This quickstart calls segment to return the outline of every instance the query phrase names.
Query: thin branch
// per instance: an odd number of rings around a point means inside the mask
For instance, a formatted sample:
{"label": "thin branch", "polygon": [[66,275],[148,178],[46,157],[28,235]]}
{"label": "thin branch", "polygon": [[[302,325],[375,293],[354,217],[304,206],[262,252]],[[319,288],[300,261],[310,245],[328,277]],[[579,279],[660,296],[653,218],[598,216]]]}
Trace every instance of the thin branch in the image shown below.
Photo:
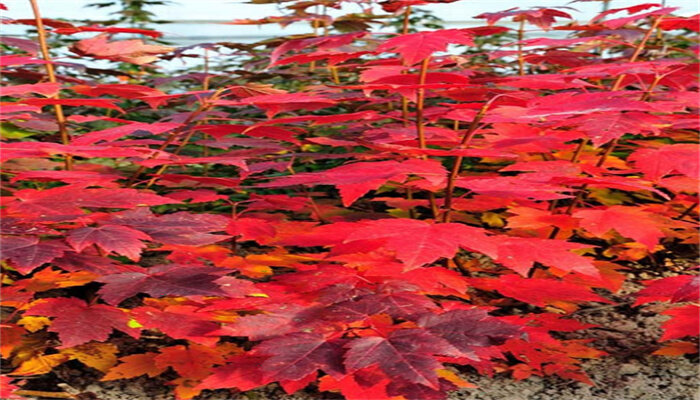
{"label": "thin branch", "polygon": [[[43,23],[38,5],[36,0],[29,0],[35,19],[38,35],[40,50],[43,58],[46,62],[45,67],[49,82],[53,83],[57,83],[57,79],[47,43],[47,35]],[[70,136],[67,127],[66,119],[61,105],[56,103],[53,107],[56,120],[59,130],[62,145],[68,145],[70,142]],[[72,156],[67,154],[64,160],[64,168],[70,171],[73,167],[73,161]],[[60,99],[59,93],[51,97],[55,99]]]}

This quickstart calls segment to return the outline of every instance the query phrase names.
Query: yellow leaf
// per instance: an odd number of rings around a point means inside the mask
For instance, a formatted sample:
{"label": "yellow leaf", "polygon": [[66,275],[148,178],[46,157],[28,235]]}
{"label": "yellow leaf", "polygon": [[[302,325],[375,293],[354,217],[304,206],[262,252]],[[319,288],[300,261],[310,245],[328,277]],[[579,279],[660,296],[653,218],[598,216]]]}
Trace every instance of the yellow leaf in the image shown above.
{"label": "yellow leaf", "polygon": [[182,378],[181,377],[169,382],[171,384],[176,385],[174,390],[177,400],[188,400],[193,398],[201,393],[202,389],[197,389],[197,386],[202,382],[199,380],[194,380]]}
{"label": "yellow leaf", "polygon": [[484,212],[481,216],[481,221],[488,225],[489,227],[493,227],[495,228],[499,227],[503,227],[506,223],[499,213],[488,212]]}
{"label": "yellow leaf", "polygon": [[12,351],[12,365],[16,366],[24,362],[32,359],[44,353],[44,352],[47,347],[47,338],[41,334],[34,336],[25,336],[21,338],[21,344]]}
{"label": "yellow leaf", "polygon": [[450,370],[446,369],[438,369],[436,372],[439,377],[444,379],[452,383],[461,388],[475,388],[479,386],[477,386],[462,379],[454,372]]}
{"label": "yellow leaf", "polygon": [[52,354],[48,355],[39,355],[22,362],[18,368],[11,372],[11,375],[35,375],[48,373],[56,366],[68,360],[67,356],[63,354]]}
{"label": "yellow leaf", "polygon": [[628,203],[634,203],[634,200],[621,191],[613,191],[607,188],[589,188],[589,193],[588,197],[597,200],[602,204],[607,205],[618,205]]}
{"label": "yellow leaf", "polygon": [[49,317],[29,316],[23,316],[17,323],[25,328],[28,332],[36,332],[51,324]]}
{"label": "yellow leaf", "polygon": [[90,342],[85,344],[66,349],[61,349],[59,353],[67,355],[70,359],[75,359],[88,366],[96,369],[104,373],[117,363],[116,353],[118,352],[118,347],[110,343]]}
{"label": "yellow leaf", "polygon": [[143,325],[142,325],[137,321],[133,319],[130,319],[127,324],[129,327],[134,328],[143,328]]}

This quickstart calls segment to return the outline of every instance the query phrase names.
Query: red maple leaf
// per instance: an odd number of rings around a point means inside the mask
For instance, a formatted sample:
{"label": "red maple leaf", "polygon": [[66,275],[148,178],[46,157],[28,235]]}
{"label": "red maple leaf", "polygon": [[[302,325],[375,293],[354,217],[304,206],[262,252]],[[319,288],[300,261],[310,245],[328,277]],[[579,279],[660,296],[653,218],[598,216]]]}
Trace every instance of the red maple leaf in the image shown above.
{"label": "red maple leaf", "polygon": [[700,151],[696,144],[668,144],[658,148],[644,148],[636,150],[630,155],[628,159],[633,162],[636,167],[643,172],[645,177],[653,181],[657,181],[665,176],[674,173],[679,173],[695,179],[700,178]]}
{"label": "red maple leaf", "polygon": [[296,185],[334,185],[338,187],[344,206],[349,206],[362,196],[371,190],[377,189],[388,181],[403,182],[410,175],[416,175],[422,177],[435,186],[441,186],[445,181],[447,172],[441,164],[434,161],[413,159],[401,162],[393,161],[361,162],[344,165],[320,172],[308,173],[301,173],[275,179],[270,182],[256,185],[259,187],[282,187]]}
{"label": "red maple leaf", "polygon": [[688,336],[698,336],[700,332],[699,328],[700,324],[700,307],[693,304],[673,308],[663,312],[662,314],[671,316],[671,319],[662,324],[662,328],[665,332],[659,340],[664,341],[675,339],[679,339]]}
{"label": "red maple leaf", "polygon": [[435,52],[446,51],[448,44],[453,44],[474,45],[472,34],[467,31],[458,29],[445,29],[441,30],[420,32],[396,36],[385,41],[375,50],[378,52],[394,52],[399,54],[403,60],[404,64],[411,66],[428,58]]}
{"label": "red maple leaf", "polygon": [[659,222],[653,213],[647,212],[642,208],[638,207],[618,206],[611,206],[605,208],[594,210],[580,210],[573,214],[574,217],[580,219],[579,223],[580,227],[599,237],[605,234],[611,230],[617,231],[620,235],[631,238],[640,243],[644,244],[652,252],[661,239],[666,235],[658,228]]}
{"label": "red maple leaf", "polygon": [[366,222],[356,229],[345,239],[345,243],[362,240],[370,240],[379,239],[384,240],[384,246],[388,249],[396,252],[397,258],[403,262],[407,269],[413,269],[432,262],[442,257],[453,257],[460,246],[464,247],[470,250],[493,255],[496,247],[488,239],[484,230],[454,223],[446,224],[431,224],[420,221],[408,219],[385,219]]}
{"label": "red maple leaf", "polygon": [[139,271],[108,275],[98,279],[98,281],[107,284],[100,289],[99,293],[104,300],[110,304],[119,304],[122,300],[140,293],[146,293],[156,297],[172,295],[185,296],[222,296],[227,295],[215,281],[228,271],[224,269],[194,265],[165,264],[152,267]]}
{"label": "red maple leaf", "polygon": [[39,300],[26,311],[24,315],[34,315],[54,317],[48,331],[57,332],[63,348],[73,347],[93,340],[102,342],[107,340],[113,329],[133,335],[134,329],[128,326],[129,318],[125,312],[115,307],[98,304],[90,305],[79,299],[62,297]]}
{"label": "red maple leaf", "polygon": [[154,215],[148,208],[139,208],[134,210],[112,215],[112,221],[146,233],[155,241],[166,244],[201,246],[218,242],[229,238],[231,236],[208,233],[211,232],[224,231],[230,220],[224,216],[212,214],[197,214],[185,212],[179,212],[160,216]]}
{"label": "red maple leaf", "polygon": [[545,30],[549,30],[557,18],[561,18],[572,19],[571,15],[565,12],[556,9],[539,7],[528,10],[521,10],[517,8],[513,8],[499,12],[489,13],[483,13],[473,18],[486,19],[489,25],[491,25],[497,22],[502,18],[513,17],[513,21],[517,22],[522,21],[526,21]]}
{"label": "red maple leaf", "polygon": [[419,319],[418,324],[432,333],[445,339],[451,344],[465,354],[473,358],[478,358],[473,351],[477,348],[503,343],[506,339],[517,336],[520,328],[490,316],[485,311],[478,309],[461,310],[457,309],[439,314],[426,314]]}
{"label": "red maple leaf", "polygon": [[140,240],[151,240],[150,236],[140,231],[132,229],[128,227],[119,225],[104,225],[97,227],[88,227],[71,230],[65,239],[76,251],[80,252],[88,246],[95,245],[108,252],[113,252],[125,256],[134,261],[139,261],[142,250],[146,245]]}
{"label": "red maple leaf", "polygon": [[269,380],[265,379],[262,371],[261,366],[267,357],[262,355],[256,354],[245,353],[240,355],[236,355],[228,359],[226,365],[214,369],[212,375],[204,379],[197,387],[199,389],[210,389],[235,388],[241,391],[247,391],[269,383]]}
{"label": "red maple leaf", "polygon": [[562,281],[558,281],[553,279],[533,278],[525,278],[515,275],[501,275],[498,279],[474,278],[471,280],[476,286],[489,290],[496,290],[506,296],[511,297],[530,304],[542,307],[552,304],[556,304],[560,302],[567,302],[574,303],[590,301],[609,303],[612,302],[593,293],[586,288],[578,285]]}
{"label": "red maple leaf", "polygon": [[170,52],[174,48],[160,45],[153,45],[145,44],[141,39],[135,39],[109,42],[109,34],[103,34],[92,38],[79,41],[72,46],[71,50],[76,53],[83,56],[89,56],[100,59],[106,59],[114,61],[122,61],[140,65],[150,63],[158,59],[158,55]]}
{"label": "red maple leaf", "polygon": [[36,268],[61,256],[69,248],[62,243],[55,241],[39,241],[38,237],[20,236],[2,236],[2,258],[11,260],[21,274],[27,274]]}
{"label": "red maple leaf", "polygon": [[439,387],[438,376],[436,370],[443,366],[436,358],[435,354],[457,356],[461,353],[445,340],[433,335],[422,329],[400,329],[393,332],[386,337],[376,336],[364,337],[352,340],[345,346],[348,350],[345,355],[345,366],[351,372],[377,364],[391,379],[400,379],[419,384],[435,389]]}
{"label": "red maple leaf", "polygon": [[153,307],[145,306],[134,308],[130,314],[133,319],[137,321],[146,329],[157,329],[169,336],[175,339],[186,339],[196,343],[209,346],[213,345],[218,341],[218,337],[211,335],[220,327],[219,323],[213,322],[211,313],[205,312],[194,306],[185,305],[181,306],[168,306],[163,311]]}
{"label": "red maple leaf", "polygon": [[15,201],[6,203],[8,211],[20,215],[79,215],[84,214],[83,208],[133,208],[146,205],[157,205],[177,203],[177,201],[136,189],[108,189],[86,188],[81,184],[58,187],[44,190],[26,189],[20,190],[14,193]]}
{"label": "red maple leaf", "polygon": [[298,332],[264,341],[255,348],[263,354],[271,356],[262,363],[261,368],[267,379],[274,380],[298,380],[303,378],[319,369],[333,376],[339,376],[343,374],[344,370],[341,357],[342,353],[342,342],[328,340],[320,334],[302,332]]}

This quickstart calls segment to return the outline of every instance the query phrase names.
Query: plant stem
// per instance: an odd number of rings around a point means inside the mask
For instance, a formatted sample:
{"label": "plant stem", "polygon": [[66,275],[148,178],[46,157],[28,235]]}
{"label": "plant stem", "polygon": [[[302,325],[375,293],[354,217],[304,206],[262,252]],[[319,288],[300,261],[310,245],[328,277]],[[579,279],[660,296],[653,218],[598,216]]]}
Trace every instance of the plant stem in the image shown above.
{"label": "plant stem", "polygon": [[[419,143],[419,147],[422,149],[426,148],[424,117],[424,111],[425,89],[421,87],[417,89],[416,112],[416,123],[417,135]],[[418,85],[425,85],[427,73],[430,61],[430,56],[421,62],[421,65]]]}
{"label": "plant stem", "polygon": [[406,7],[404,14],[403,22],[402,27],[402,34],[406,34],[409,32],[409,28],[411,11],[411,7],[410,5]]}
{"label": "plant stem", "polygon": [[[146,160],[153,160],[159,153],[163,151],[181,134],[191,128],[191,124],[194,119],[204,112],[210,109],[213,105],[213,101],[219,98],[219,97],[227,88],[221,88],[216,91],[207,101],[203,101],[197,109],[193,111],[183,123],[181,128],[172,132],[161,146],[151,155]],[[135,185],[138,178],[148,167],[142,165],[130,177],[126,186],[131,187]],[[187,141],[183,141],[178,147],[178,151],[187,144]],[[187,137],[187,139],[191,138],[192,134],[191,132]],[[164,169],[157,175],[161,174],[166,170]]]}
{"label": "plant stem", "polygon": [[[629,60],[629,62],[635,62],[641,54],[646,44],[653,33],[657,28],[663,17],[660,17],[655,19],[651,26],[646,32],[640,43],[636,46],[635,50]],[[597,168],[603,166],[607,159],[619,142],[619,138],[614,138],[608,145],[595,164]],[[570,215],[576,207],[578,203],[584,199],[588,185],[582,185],[579,190],[576,196],[565,210],[565,214]],[[589,141],[588,139],[582,139],[574,153],[574,157],[572,157],[572,162],[576,162],[582,151]],[[662,78],[657,77],[645,92],[640,100],[644,101],[648,99],[651,93]],[[627,74],[621,74],[616,80],[611,88],[611,92],[620,90],[622,84]],[[554,239],[560,231],[560,227],[554,227],[549,236],[550,239]],[[556,199],[550,210],[556,209]]]}
{"label": "plant stem", "polygon": [[[47,43],[46,35],[46,31],[44,27],[39,8],[36,0],[29,0],[34,16],[37,28],[39,44],[43,59],[46,61],[45,67],[49,82],[53,83],[57,83],[56,75]],[[56,120],[59,130],[62,145],[68,145],[70,142],[70,136],[67,129],[67,125],[65,116],[63,112],[62,105],[56,103],[53,107]],[[66,154],[64,160],[64,166],[65,170],[71,170],[73,167],[73,160],[71,155]],[[61,99],[58,93],[51,98],[57,99]]]}
{"label": "plant stem", "polygon": [[[420,149],[425,149],[426,147],[424,112],[425,89],[421,87],[422,88],[417,89],[416,110],[416,130]],[[422,61],[419,74],[419,85],[424,85],[426,81],[427,73],[430,62],[430,56]],[[428,195],[431,211],[435,219],[439,213],[434,193],[429,192]],[[421,158],[425,159],[427,158],[424,154]]]}
{"label": "plant stem", "polygon": [[524,37],[525,20],[524,19],[520,21],[519,28],[517,34],[518,42],[517,46],[518,58],[518,74],[522,77],[525,73],[524,65],[523,48],[522,41]]}
{"label": "plant stem", "polygon": [[[460,155],[456,157],[456,158],[448,179],[447,186],[445,190],[443,222],[447,223],[450,222],[453,195],[456,179],[460,171],[464,156]],[[469,144],[475,133],[478,130],[479,124],[485,115],[491,103],[490,101],[483,106],[474,118],[466,132],[465,132],[457,149],[464,149],[468,148]]]}
{"label": "plant stem", "polygon": [[43,397],[48,398],[73,399],[77,399],[78,396],[63,392],[51,392],[31,390],[24,390],[20,389],[13,392],[15,394],[19,396]]}
{"label": "plant stem", "polygon": [[690,214],[698,207],[698,203],[693,203],[684,210],[683,212],[673,219],[677,220],[681,220]]}
{"label": "plant stem", "polygon": [[332,79],[335,84],[340,84],[340,80],[337,67],[335,66],[328,66],[329,71],[331,75]]}

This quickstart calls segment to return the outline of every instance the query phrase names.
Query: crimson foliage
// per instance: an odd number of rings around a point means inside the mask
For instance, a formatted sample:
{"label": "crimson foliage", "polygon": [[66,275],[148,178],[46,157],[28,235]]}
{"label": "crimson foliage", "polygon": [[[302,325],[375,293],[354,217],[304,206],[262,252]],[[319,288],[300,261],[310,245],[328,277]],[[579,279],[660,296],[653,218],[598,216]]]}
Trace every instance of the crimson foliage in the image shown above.
{"label": "crimson foliage", "polygon": [[[234,23],[311,22],[315,34],[251,44],[205,44],[208,70],[166,77],[150,65],[160,59],[202,56],[192,50],[149,44],[140,39],[118,40],[110,36],[123,32],[158,37],[159,33],[141,29],[75,25],[46,19],[50,36],[98,32],[73,44],[71,60],[101,59],[119,63],[121,69],[80,69],[78,64],[41,60],[34,42],[16,37],[3,43],[13,52],[3,57],[3,300],[3,356],[13,366],[1,397],[19,396],[12,379],[43,374],[72,359],[103,373],[103,380],[162,375],[172,367],[176,398],[189,399],[213,389],[250,390],[276,381],[289,394],[312,384],[350,399],[441,399],[448,391],[471,385],[454,374],[454,365],[484,374],[509,371],[518,380],[533,375],[554,375],[591,383],[579,366],[581,359],[604,356],[586,341],[551,334],[590,328],[567,315],[593,302],[614,304],[615,294],[640,266],[697,246],[696,196],[698,179],[696,41],[699,19],[673,16],[674,9],[648,5],[607,11],[586,24],[573,23],[566,9],[511,10],[480,15],[490,26],[396,34],[370,33],[378,18],[366,1],[367,14],[335,18],[314,12],[312,6],[340,7],[342,1],[292,2],[289,15]],[[691,268],[674,268],[674,276],[646,281],[635,306],[654,301],[671,302],[657,354],[680,354],[694,349],[688,338],[697,335],[698,281]],[[383,10],[410,20],[411,7],[433,1],[383,1]],[[524,27],[570,31],[568,39],[524,38]],[[519,32],[493,25],[505,18],[520,23]],[[47,61],[59,68],[56,81],[45,74]],[[162,338],[146,345],[142,335]],[[34,20],[7,20],[11,23],[33,24]]]}

